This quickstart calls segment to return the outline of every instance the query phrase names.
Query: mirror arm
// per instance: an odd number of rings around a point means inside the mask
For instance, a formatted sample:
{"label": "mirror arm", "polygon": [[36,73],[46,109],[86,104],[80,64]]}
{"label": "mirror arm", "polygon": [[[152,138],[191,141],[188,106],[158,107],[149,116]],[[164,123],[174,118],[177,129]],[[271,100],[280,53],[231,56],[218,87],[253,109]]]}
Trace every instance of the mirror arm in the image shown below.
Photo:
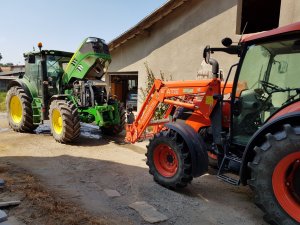
{"label": "mirror arm", "polygon": [[219,66],[218,62],[216,62],[218,61],[212,58],[209,59],[209,63],[212,67],[212,70],[213,78],[218,78]]}
{"label": "mirror arm", "polygon": [[224,48],[210,48],[210,52],[212,53],[217,52],[224,52],[230,54],[236,55],[237,54],[239,55],[240,54],[240,50],[241,50],[240,46],[236,45],[238,46],[232,46]]}

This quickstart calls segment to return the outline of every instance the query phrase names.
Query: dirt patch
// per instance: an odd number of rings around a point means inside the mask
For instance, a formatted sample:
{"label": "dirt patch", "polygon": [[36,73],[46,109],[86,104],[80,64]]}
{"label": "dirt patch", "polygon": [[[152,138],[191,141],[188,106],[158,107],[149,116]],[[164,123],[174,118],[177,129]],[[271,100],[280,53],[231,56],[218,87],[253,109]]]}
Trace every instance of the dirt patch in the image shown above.
{"label": "dirt patch", "polygon": [[9,216],[13,216],[23,223],[32,225],[36,224],[55,225],[55,224],[62,225],[79,225],[87,224],[94,225],[117,224],[113,221],[106,218],[96,218],[80,208],[73,203],[67,201],[54,192],[49,190],[36,178],[23,169],[19,168],[14,165],[1,163],[0,168],[0,177],[6,181],[5,188],[1,192],[0,196],[2,200],[21,200],[21,204],[16,207],[10,207],[5,210]]}
{"label": "dirt patch", "polygon": [[[0,114],[0,128],[7,129],[0,133],[0,163],[10,163],[26,170],[20,169],[20,174],[31,175],[50,193],[52,197],[37,197],[44,199],[41,204],[32,201],[26,205],[23,200],[19,207],[11,209],[10,213],[21,208],[25,204],[23,210],[12,215],[20,214],[25,218],[32,219],[27,211],[31,207],[37,207],[34,215],[36,223],[31,223],[30,219],[26,224],[73,224],[68,221],[56,222],[53,214],[50,223],[45,216],[49,209],[44,209],[46,203],[52,199],[59,204],[62,211],[66,210],[65,216],[77,217],[81,212],[88,214],[90,218],[99,219],[100,223],[145,225],[149,224],[134,210],[129,207],[132,203],[144,201],[157,209],[161,213],[168,217],[168,221],[160,222],[159,225],[184,225],[188,224],[215,225],[229,225],[233,224],[246,225],[264,225],[262,212],[253,203],[253,194],[248,187],[235,187],[220,181],[213,175],[207,175],[197,178],[185,189],[176,191],[169,190],[155,183],[149,174],[145,161],[145,147],[148,142],[142,142],[135,145],[129,145],[122,142],[123,138],[110,138],[103,136],[100,131],[92,126],[82,125],[81,135],[78,140],[71,145],[64,145],[56,142],[51,135],[48,124],[39,127],[39,132],[35,134],[18,133],[8,129],[6,116]],[[104,191],[108,189],[115,190],[120,193],[119,197],[110,198]],[[77,218],[78,224],[92,224],[92,220],[86,223],[83,216],[82,221]],[[61,206],[61,202],[71,207],[76,205],[75,209],[67,209]],[[24,183],[25,177],[20,177],[20,184],[29,185]],[[40,190],[27,185],[27,189]],[[15,177],[14,172],[7,177]]]}

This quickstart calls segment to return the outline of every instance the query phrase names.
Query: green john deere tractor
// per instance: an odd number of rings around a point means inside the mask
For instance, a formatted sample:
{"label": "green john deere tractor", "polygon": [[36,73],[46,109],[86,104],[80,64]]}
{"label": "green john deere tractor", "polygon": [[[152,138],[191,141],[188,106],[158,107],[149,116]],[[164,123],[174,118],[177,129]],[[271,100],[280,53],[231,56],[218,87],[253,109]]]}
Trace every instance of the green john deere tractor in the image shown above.
{"label": "green john deere tractor", "polygon": [[80,136],[80,122],[91,123],[98,125],[105,134],[114,135],[119,133],[123,130],[125,123],[125,111],[123,105],[109,96],[106,83],[103,79],[111,59],[108,47],[102,39],[90,37],[85,39],[77,51],[74,53],[52,50],[42,50],[42,44],[38,43],[39,51],[31,52],[24,54],[25,60],[25,74],[9,84],[6,100],[9,123],[13,130],[20,132],[31,132],[46,120],[50,120],[51,131],[53,136],[58,142],[65,143],[71,142]]}

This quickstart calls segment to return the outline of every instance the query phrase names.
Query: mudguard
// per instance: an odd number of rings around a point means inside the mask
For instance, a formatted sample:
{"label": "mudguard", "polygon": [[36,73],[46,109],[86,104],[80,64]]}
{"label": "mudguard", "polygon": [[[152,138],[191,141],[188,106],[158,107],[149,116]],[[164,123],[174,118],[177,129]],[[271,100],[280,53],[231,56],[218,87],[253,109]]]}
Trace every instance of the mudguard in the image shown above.
{"label": "mudguard", "polygon": [[254,147],[262,145],[265,141],[265,135],[269,133],[274,133],[279,130],[282,130],[284,124],[299,125],[300,125],[300,112],[292,112],[276,118],[272,120],[269,121],[265,124],[255,133],[254,134],[248,143],[243,154],[242,160],[242,164],[240,170],[240,178],[241,182],[243,185],[247,185],[247,180],[250,179],[251,173],[250,175],[250,171],[248,168],[248,163],[252,161],[254,159],[255,155]]}
{"label": "mudguard", "polygon": [[32,98],[32,95],[28,87],[25,83],[18,79],[14,80],[13,80],[10,82],[9,83],[7,87],[7,92],[11,87],[16,86],[22,87],[26,94]]}
{"label": "mudguard", "polygon": [[50,101],[51,102],[54,100],[63,100],[67,99],[69,95],[63,94],[59,94],[61,95],[55,95],[51,96]]}
{"label": "mudguard", "polygon": [[169,123],[165,124],[166,127],[175,131],[180,134],[186,143],[189,149],[191,155],[192,167],[192,173],[193,177],[197,177],[202,175],[208,171],[208,156],[205,144],[204,142],[198,134],[188,125],[184,123],[178,122],[174,123]]}

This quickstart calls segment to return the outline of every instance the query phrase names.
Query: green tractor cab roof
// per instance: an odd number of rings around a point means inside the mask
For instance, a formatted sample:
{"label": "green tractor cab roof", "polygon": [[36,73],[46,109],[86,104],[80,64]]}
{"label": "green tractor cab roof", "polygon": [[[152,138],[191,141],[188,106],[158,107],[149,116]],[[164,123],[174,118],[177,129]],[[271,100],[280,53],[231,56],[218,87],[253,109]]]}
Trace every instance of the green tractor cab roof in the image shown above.
{"label": "green tractor cab roof", "polygon": [[[24,57],[29,59],[27,59],[29,63],[35,63],[35,56],[42,55],[55,56],[59,56],[69,58],[67,67],[65,69],[62,79],[64,84],[67,84],[79,79],[95,79],[100,80],[107,71],[109,65],[111,61],[111,58],[108,47],[104,40],[99,38],[93,37],[87,37],[82,43],[78,49],[75,53],[53,50],[45,50],[29,52],[24,54]],[[39,43],[40,50],[43,44]]]}
{"label": "green tractor cab roof", "polygon": [[24,53],[24,57],[27,57],[29,55],[38,55],[42,54],[47,55],[52,55],[59,56],[72,57],[74,53],[70,52],[61,51],[55,50],[44,50],[40,51],[36,51]]}

